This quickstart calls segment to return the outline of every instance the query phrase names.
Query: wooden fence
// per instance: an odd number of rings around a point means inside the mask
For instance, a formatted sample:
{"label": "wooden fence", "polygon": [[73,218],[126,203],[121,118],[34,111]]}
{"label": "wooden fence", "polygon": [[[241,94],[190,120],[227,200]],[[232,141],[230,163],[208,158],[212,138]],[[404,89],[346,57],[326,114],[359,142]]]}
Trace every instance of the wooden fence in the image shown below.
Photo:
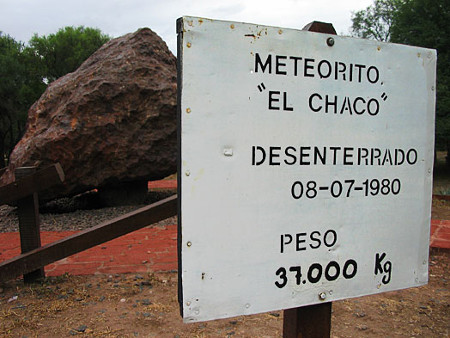
{"label": "wooden fence", "polygon": [[[80,232],[45,246],[41,247],[35,248],[0,264],[0,282],[35,271],[48,264],[139,229],[146,226],[177,214],[177,195],[168,198],[125,215]],[[306,337],[330,337],[332,303],[327,303],[319,304],[285,310],[283,318],[283,338]],[[0,205],[32,196],[37,196],[37,192],[45,189],[52,185],[65,180],[60,165],[55,165],[48,171],[40,171],[24,177],[7,186],[0,187]],[[336,35],[334,28],[331,24],[314,21],[303,28],[303,30]],[[33,210],[37,210],[35,205]]]}
{"label": "wooden fence", "polygon": [[24,282],[33,282],[45,277],[43,267],[51,263],[121,236],[173,216],[177,215],[177,195],[170,197],[132,212],[95,226],[41,247],[38,198],[38,192],[47,189],[64,181],[64,174],[60,165],[56,164],[37,172],[32,168],[21,168],[16,171],[16,179],[13,183],[0,187],[0,205],[17,202],[19,218],[19,228],[21,243],[21,255],[0,263],[0,282],[6,281],[24,275]]}

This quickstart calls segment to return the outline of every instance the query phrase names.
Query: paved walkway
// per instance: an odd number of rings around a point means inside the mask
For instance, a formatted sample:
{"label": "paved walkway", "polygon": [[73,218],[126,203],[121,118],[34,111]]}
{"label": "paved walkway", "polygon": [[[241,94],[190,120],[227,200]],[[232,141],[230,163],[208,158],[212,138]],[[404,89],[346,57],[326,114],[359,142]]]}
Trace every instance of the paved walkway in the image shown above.
{"label": "paved walkway", "polygon": [[175,179],[171,179],[173,180],[167,180],[149,181],[148,184],[148,189],[151,190],[162,190],[160,189],[166,190],[173,189],[171,190],[176,190],[177,188],[177,180]]}
{"label": "paved walkway", "polygon": [[[140,273],[177,270],[177,225],[172,225],[157,227],[145,228],[58,261],[45,267],[46,276],[54,276],[69,273],[75,275],[125,273]],[[430,247],[450,249],[450,220],[431,220],[431,226]],[[20,240],[18,232],[12,233],[0,233],[0,262],[16,256],[20,254]],[[56,241],[74,233],[74,231],[65,231],[63,232],[41,232],[41,241],[43,245]],[[149,189],[172,189],[176,187],[176,180],[149,182]]]}
{"label": "paved walkway", "polygon": [[430,247],[450,249],[450,220],[431,220],[430,243]]}
{"label": "paved walkway", "polygon": [[[75,275],[127,273],[140,273],[177,270],[177,225],[170,225],[165,227],[144,228],[58,261],[45,267],[46,276],[55,276],[67,273]],[[0,234],[0,262],[12,258],[20,254],[20,238],[18,232]],[[63,232],[41,232],[41,241],[42,245],[50,243],[75,233],[77,231],[65,231]]]}
{"label": "paved walkway", "polygon": [[[67,272],[76,275],[127,273],[141,273],[177,270],[177,225],[142,229],[58,261],[45,267],[46,275],[51,276],[61,275]],[[432,220],[431,225],[430,247],[450,249],[450,221]],[[0,233],[0,261],[7,260],[20,254],[20,239],[18,233]],[[41,240],[43,245],[58,240],[74,233],[74,231],[65,231],[63,232],[41,232]]]}

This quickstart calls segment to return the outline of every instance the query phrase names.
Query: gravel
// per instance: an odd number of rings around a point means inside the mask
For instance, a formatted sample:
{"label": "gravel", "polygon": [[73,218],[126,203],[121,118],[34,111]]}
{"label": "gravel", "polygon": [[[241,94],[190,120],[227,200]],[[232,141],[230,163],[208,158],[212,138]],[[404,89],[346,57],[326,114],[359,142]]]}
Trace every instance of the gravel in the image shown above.
{"label": "gravel", "polygon": [[[40,231],[47,231],[83,230],[133,211],[162,199],[173,195],[175,192],[150,192],[146,200],[147,204],[111,207],[102,207],[93,202],[89,204],[80,201],[75,198],[65,198],[56,200],[46,204],[40,209]],[[0,208],[0,232],[14,232],[19,231],[18,222],[17,208],[12,206],[2,205]],[[173,224],[177,224],[177,216],[156,223],[160,226]]]}

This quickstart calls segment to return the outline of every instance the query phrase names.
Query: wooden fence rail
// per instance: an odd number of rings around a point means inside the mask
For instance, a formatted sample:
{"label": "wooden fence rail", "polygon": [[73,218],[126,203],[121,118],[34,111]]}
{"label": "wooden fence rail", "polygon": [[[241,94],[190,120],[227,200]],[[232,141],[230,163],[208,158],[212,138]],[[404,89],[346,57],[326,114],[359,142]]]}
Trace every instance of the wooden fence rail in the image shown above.
{"label": "wooden fence rail", "polygon": [[31,174],[15,180],[15,181],[7,185],[0,187],[0,205],[11,203],[25,197],[30,196],[37,192],[47,189],[55,185],[63,182],[65,178],[64,172],[59,163],[57,163]]}
{"label": "wooden fence rail", "polygon": [[40,229],[38,207],[38,192],[49,188],[64,181],[65,176],[60,164],[55,164],[36,172],[34,167],[21,168],[16,170],[16,179],[13,183],[0,187],[0,205],[16,202],[18,207],[19,221],[19,228],[22,254],[6,261],[0,263],[0,283],[24,274],[24,282],[33,282],[45,276],[43,267],[51,263],[121,236],[173,216],[177,215],[177,199],[176,195],[109,221],[100,224],[47,245],[41,247],[40,236]]}
{"label": "wooden fence rail", "polygon": [[65,238],[44,246],[22,254],[4,262],[0,263],[0,282],[15,278],[61,259],[103,243],[157,222],[176,215],[177,213],[177,195],[170,197],[127,214],[72,235]]}

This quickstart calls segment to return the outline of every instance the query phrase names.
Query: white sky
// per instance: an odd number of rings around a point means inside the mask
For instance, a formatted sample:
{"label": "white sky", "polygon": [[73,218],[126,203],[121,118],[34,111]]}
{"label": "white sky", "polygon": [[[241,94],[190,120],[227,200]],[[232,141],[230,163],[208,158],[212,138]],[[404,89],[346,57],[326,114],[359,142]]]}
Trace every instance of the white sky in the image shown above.
{"label": "white sky", "polygon": [[91,0],[0,0],[0,31],[11,36],[19,41],[28,42],[34,33],[45,35],[54,33],[60,28],[67,26],[81,26],[99,28],[102,32],[114,37],[135,31],[139,28],[148,27],[157,33],[168,45],[172,52],[176,53],[176,19],[184,15],[204,17],[215,19],[245,22],[266,25],[300,29],[310,22],[315,20],[333,23],[338,34],[348,34],[351,23],[351,12],[364,9],[371,4],[373,0],[267,0],[263,1],[249,0],[225,0],[219,1],[209,0]]}

